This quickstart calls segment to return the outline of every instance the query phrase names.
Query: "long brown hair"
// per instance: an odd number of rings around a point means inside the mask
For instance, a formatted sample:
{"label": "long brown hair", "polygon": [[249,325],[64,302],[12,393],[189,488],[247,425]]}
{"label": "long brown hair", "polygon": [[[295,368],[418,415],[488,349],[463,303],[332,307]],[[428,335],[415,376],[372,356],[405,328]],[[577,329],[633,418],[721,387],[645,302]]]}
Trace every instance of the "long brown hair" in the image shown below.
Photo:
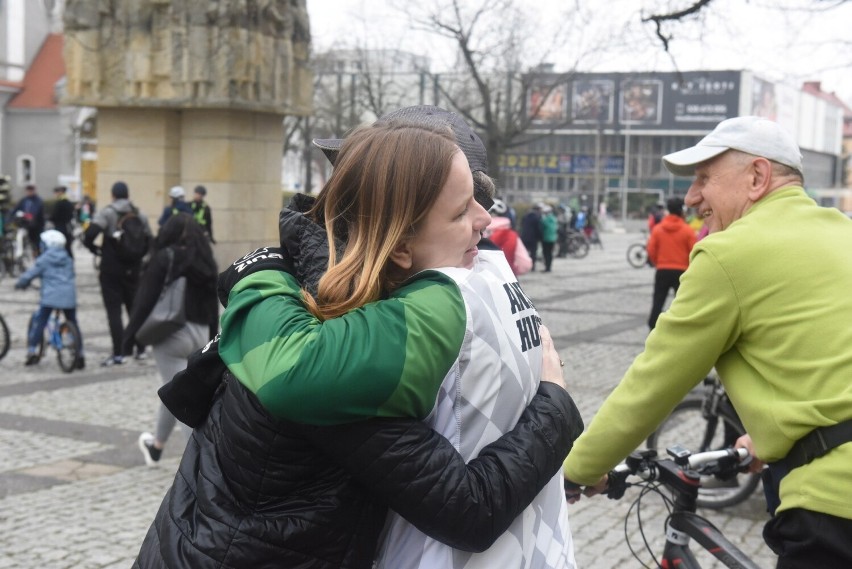
{"label": "long brown hair", "polygon": [[347,137],[337,158],[333,172],[310,213],[315,219],[324,219],[329,244],[347,242],[340,260],[334,246],[330,245],[329,269],[319,282],[316,299],[304,290],[307,307],[312,313],[322,319],[331,318],[378,299],[385,293],[394,290],[407,276],[389,258],[397,245],[415,237],[417,229],[435,202],[448,178],[453,156],[459,150],[450,131],[401,121],[361,128]]}

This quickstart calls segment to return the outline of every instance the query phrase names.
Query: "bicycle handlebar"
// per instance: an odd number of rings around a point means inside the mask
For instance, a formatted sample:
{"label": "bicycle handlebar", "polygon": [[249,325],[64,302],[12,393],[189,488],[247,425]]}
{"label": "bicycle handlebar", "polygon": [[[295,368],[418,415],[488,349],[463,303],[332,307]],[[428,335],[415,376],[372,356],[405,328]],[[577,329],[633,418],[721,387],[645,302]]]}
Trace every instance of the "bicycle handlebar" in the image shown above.
{"label": "bicycle handlebar", "polygon": [[688,450],[680,446],[676,446],[666,449],[672,458],[658,457],[655,450],[638,451],[631,454],[624,463],[617,465],[608,475],[607,489],[604,493],[611,499],[619,499],[623,496],[628,485],[626,481],[629,475],[638,475],[650,482],[659,478],[661,470],[658,465],[662,463],[673,463],[681,470],[696,470],[704,474],[713,474],[722,477],[733,474],[744,469],[749,463],[751,458],[746,448],[729,448],[693,454]]}

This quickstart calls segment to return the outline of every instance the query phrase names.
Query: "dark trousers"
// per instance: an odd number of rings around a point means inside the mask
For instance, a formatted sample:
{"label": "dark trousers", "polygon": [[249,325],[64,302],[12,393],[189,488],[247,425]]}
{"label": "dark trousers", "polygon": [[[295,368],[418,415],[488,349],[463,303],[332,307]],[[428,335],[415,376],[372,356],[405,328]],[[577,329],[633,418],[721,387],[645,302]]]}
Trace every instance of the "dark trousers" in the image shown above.
{"label": "dark trousers", "polygon": [[[114,273],[101,271],[99,278],[104,305],[106,311],[114,356],[131,354],[124,354],[122,348],[122,338],[124,329],[122,319],[122,305],[127,311],[129,316],[134,298],[138,289],[139,275],[138,269],[133,269],[120,273]],[[137,351],[142,352],[145,347],[137,343]]]}
{"label": "dark trousers", "polygon": [[542,241],[542,252],[544,260],[545,266],[545,271],[550,273],[553,257],[553,253],[555,242],[548,242]]}
{"label": "dark trousers", "polygon": [[774,552],[779,555],[777,569],[831,569],[852,567],[852,520],[802,509],[792,509],[779,513],[766,524],[763,534],[765,541]]}
{"label": "dark trousers", "polygon": [[534,271],[538,249],[538,240],[523,240],[522,238],[522,243],[526,248],[531,258],[532,262],[531,270]]}
{"label": "dark trousers", "polygon": [[670,290],[677,292],[679,285],[679,280],[684,271],[675,269],[658,269],[655,273],[654,290],[651,310],[648,321],[649,328],[653,330],[662,311]]}
{"label": "dark trousers", "polygon": [[[35,352],[43,336],[46,325],[51,315],[55,308],[47,306],[40,306],[34,315],[32,328],[28,332],[28,351]],[[77,326],[76,311],[74,307],[69,309],[62,309],[66,319]],[[80,340],[82,344],[82,336]]]}
{"label": "dark trousers", "polygon": [[65,248],[69,255],[74,259],[73,251],[73,247],[74,237],[73,232],[68,228],[61,228],[57,227],[56,229],[62,233],[66,238],[66,243]]}
{"label": "dark trousers", "polygon": [[40,248],[41,241],[40,234],[45,230],[42,228],[27,228],[27,233],[31,246],[33,257],[37,257],[41,251],[41,246]]}

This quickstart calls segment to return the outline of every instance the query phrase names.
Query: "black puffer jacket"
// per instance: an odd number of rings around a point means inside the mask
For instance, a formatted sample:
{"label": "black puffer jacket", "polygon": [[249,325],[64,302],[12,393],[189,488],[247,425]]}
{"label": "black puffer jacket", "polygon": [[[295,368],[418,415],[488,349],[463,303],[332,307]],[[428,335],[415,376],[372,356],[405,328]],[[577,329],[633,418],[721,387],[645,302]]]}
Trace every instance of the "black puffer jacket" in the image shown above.
{"label": "black puffer jacket", "polygon": [[[489,547],[558,471],[573,442],[584,426],[570,396],[556,385],[544,383],[512,431],[482,450],[479,456],[466,465],[450,442],[419,421],[375,419],[336,427],[314,427],[278,420],[270,416],[237,379],[225,373],[205,420],[196,430],[186,449],[177,476],[147,534],[134,567],[252,568],[370,568],[387,507],[394,509],[426,533],[454,547],[478,552]],[[223,280],[233,284],[259,263],[244,264],[227,270]],[[281,268],[300,273],[307,266],[304,259],[281,261]],[[188,396],[183,399],[185,407],[201,405]],[[297,223],[300,232],[308,228]],[[175,379],[191,377],[191,372]]]}

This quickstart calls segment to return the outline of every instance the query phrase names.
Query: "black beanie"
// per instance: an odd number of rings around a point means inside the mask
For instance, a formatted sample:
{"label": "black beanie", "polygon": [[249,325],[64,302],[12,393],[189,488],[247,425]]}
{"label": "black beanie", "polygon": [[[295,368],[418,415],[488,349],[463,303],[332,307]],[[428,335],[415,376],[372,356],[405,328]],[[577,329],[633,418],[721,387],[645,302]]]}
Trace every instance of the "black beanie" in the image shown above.
{"label": "black beanie", "polygon": [[127,199],[129,196],[129,192],[128,187],[125,182],[118,181],[113,184],[111,191],[113,197],[117,199]]}

